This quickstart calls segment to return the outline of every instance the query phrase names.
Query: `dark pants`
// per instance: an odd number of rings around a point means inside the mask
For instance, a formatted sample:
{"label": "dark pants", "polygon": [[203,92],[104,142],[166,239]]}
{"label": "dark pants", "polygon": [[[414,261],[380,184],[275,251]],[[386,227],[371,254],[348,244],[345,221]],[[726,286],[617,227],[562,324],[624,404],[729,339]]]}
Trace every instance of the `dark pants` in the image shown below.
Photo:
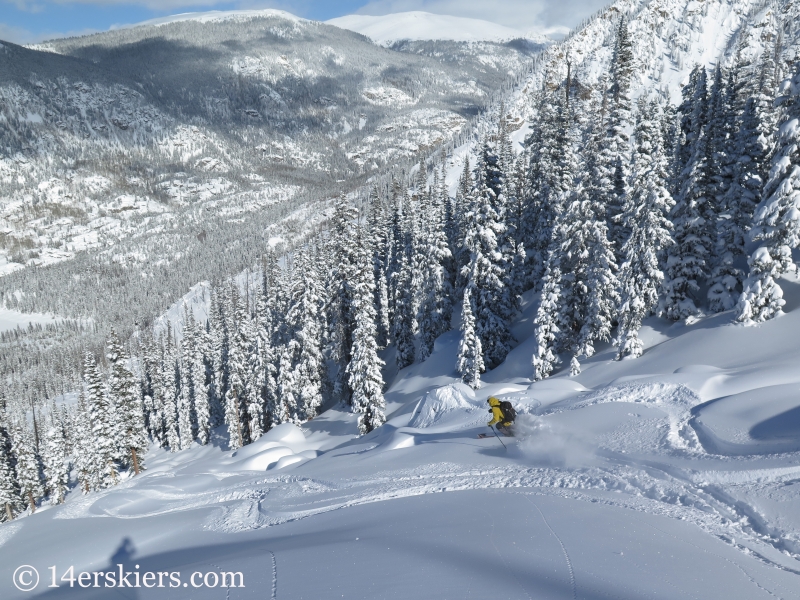
{"label": "dark pants", "polygon": [[514,434],[512,429],[513,423],[498,423],[496,426],[497,431],[508,437],[513,437]]}

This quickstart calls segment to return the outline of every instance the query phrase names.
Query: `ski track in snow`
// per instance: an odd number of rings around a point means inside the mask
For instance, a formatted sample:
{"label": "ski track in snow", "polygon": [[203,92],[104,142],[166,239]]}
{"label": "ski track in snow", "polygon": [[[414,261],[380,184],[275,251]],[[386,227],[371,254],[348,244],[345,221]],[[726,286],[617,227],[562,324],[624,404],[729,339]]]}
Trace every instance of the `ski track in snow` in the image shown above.
{"label": "ski track in snow", "polygon": [[568,568],[570,578],[573,600],[577,600],[577,587],[572,562],[568,552],[562,540],[553,529],[545,517],[538,505],[526,494],[523,496],[530,502],[531,502],[539,513],[543,521],[552,535],[556,538],[560,546]]}
{"label": "ski track in snow", "polygon": [[276,557],[273,551],[270,550],[269,553],[271,555],[272,577],[271,600],[276,600],[277,596],[277,568]]}

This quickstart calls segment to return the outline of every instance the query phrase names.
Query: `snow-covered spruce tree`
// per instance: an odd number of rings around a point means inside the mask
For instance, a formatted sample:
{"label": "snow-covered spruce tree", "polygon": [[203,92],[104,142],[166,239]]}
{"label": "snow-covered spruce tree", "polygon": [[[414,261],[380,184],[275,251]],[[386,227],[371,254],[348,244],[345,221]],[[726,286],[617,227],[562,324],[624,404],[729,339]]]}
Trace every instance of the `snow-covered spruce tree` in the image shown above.
{"label": "snow-covered spruce tree", "polygon": [[66,442],[62,428],[57,424],[53,424],[47,430],[45,435],[44,448],[42,455],[46,485],[49,495],[50,503],[54,505],[63,503],[68,489],[69,479],[69,467],[67,457]]}
{"label": "snow-covered spruce tree", "polygon": [[[659,311],[660,315],[675,321],[697,314],[699,310],[695,302],[701,285],[709,277],[709,261],[711,249],[714,243],[711,218],[713,213],[711,206],[713,198],[711,140],[706,122],[707,104],[706,78],[704,68],[697,79],[690,122],[693,128],[686,134],[686,139],[691,142],[691,157],[681,176],[683,181],[679,195],[670,215],[674,228],[674,244],[668,249],[663,298]],[[694,129],[694,123],[703,123],[699,129]]]}
{"label": "snow-covered spruce tree", "polygon": [[12,463],[12,457],[9,451],[4,444],[0,444],[0,518],[9,521],[13,519],[20,506],[19,488],[16,479],[15,469]]}
{"label": "snow-covered spruce tree", "polygon": [[252,318],[249,309],[249,291],[244,301],[245,305],[246,333],[249,349],[246,359],[246,383],[244,392],[245,396],[244,402],[247,418],[248,443],[255,441],[261,437],[265,430],[264,421],[264,403],[263,396],[264,380],[264,370],[261,364],[261,357],[258,346],[258,324],[256,319]]}
{"label": "snow-covered spruce tree", "polygon": [[415,195],[418,199],[428,194],[428,173],[425,159],[422,156],[419,161],[417,173],[416,171],[414,186],[415,190]]}
{"label": "snow-covered spruce tree", "polygon": [[618,326],[615,342],[618,360],[627,357],[636,358],[642,354],[643,345],[637,334],[643,321],[657,306],[663,274],[659,267],[661,254],[672,243],[671,230],[672,226],[667,216],[674,203],[668,189],[668,158],[665,154],[660,123],[660,107],[657,102],[648,103],[642,99],[639,103],[635,131],[636,149],[633,167],[631,191],[623,217],[631,234],[622,248],[623,261],[618,274],[620,300],[617,314]]}
{"label": "snow-covered spruce tree", "polygon": [[118,467],[117,458],[118,454],[116,421],[113,404],[111,404],[93,355],[87,351],[84,361],[84,379],[86,383],[86,395],[87,407],[91,424],[92,443],[94,447],[94,454],[98,462],[97,468],[100,469],[98,482],[101,487],[108,487],[117,483],[118,479]]}
{"label": "snow-covered spruce tree", "polygon": [[334,262],[328,281],[328,313],[330,356],[337,366],[337,372],[334,380],[333,393],[339,400],[349,405],[351,398],[351,391],[347,383],[346,367],[350,363],[355,323],[353,317],[353,296],[352,281],[355,270],[354,244],[358,215],[356,210],[348,201],[344,194],[336,202],[331,231],[330,249]]}
{"label": "snow-covered spruce tree", "polygon": [[200,323],[193,320],[188,331],[189,344],[187,348],[188,355],[185,361],[190,373],[190,382],[192,393],[193,412],[196,420],[196,438],[201,445],[208,444],[211,426],[210,386],[208,384],[208,368],[209,362],[206,357],[207,352],[210,356],[210,338]]}
{"label": "snow-covered spruce tree", "polygon": [[193,342],[191,338],[194,327],[194,317],[184,304],[183,337],[180,343],[180,351],[178,359],[178,368],[180,384],[177,402],[178,428],[181,448],[189,448],[196,436],[196,417],[194,413],[194,402],[192,384],[191,350]]}
{"label": "snow-covered spruce tree", "polygon": [[[554,230],[554,252],[560,256],[559,267],[561,271],[559,328],[560,334],[556,348],[572,352],[576,364],[578,356],[593,356],[595,340],[609,340],[616,305],[618,301],[615,257],[613,247],[609,240],[604,208],[592,184],[588,166],[585,161],[583,168],[585,181],[573,191],[568,190],[565,185],[562,193],[564,209]],[[571,135],[564,149],[563,163],[568,172],[579,172],[579,167],[572,149],[575,145]],[[591,131],[587,134],[591,148],[591,140],[595,137]]]}
{"label": "snow-covered spruce tree", "polygon": [[412,282],[410,259],[404,255],[401,260],[400,272],[396,284],[395,308],[393,322],[393,338],[396,349],[396,363],[399,370],[414,363],[416,350],[414,340],[414,324]]}
{"label": "snow-covered spruce tree", "polygon": [[750,273],[738,302],[736,321],[749,325],[763,322],[780,314],[783,304],[782,291],[776,280],[783,274],[796,271],[796,266],[792,259],[792,250],[800,245],[800,68],[794,78],[786,83],[784,96],[778,101],[784,106],[785,117],[778,131],[778,149],[773,159],[768,181],[764,188],[763,197],[755,212],[753,226],[750,235],[752,241],[762,243],[749,258]]}
{"label": "snow-covered spruce tree", "polygon": [[[176,452],[181,449],[179,432],[177,407],[179,386],[177,358],[171,325],[168,321],[168,327],[161,341],[162,349],[160,392],[161,396],[159,399],[164,421],[165,439],[171,452]],[[91,398],[89,404],[91,408]]]}
{"label": "snow-covered spruce tree", "polygon": [[623,16],[620,21],[616,37],[611,67],[610,106],[606,137],[601,144],[599,162],[604,172],[603,185],[596,190],[601,194],[599,200],[606,208],[610,238],[618,250],[628,235],[620,218],[624,207],[624,200],[628,192],[627,187],[630,144],[627,132],[630,124],[630,84],[633,71],[633,53],[626,20]]}
{"label": "snow-covered spruce tree", "polygon": [[[417,316],[420,342],[418,360],[423,361],[432,353],[435,339],[450,329],[452,309],[451,297],[453,292],[445,266],[451,257],[446,237],[442,199],[438,195],[441,191],[436,184],[433,189],[437,192],[428,207],[428,214],[423,216],[427,224],[423,240],[422,263],[422,283],[420,291],[421,299]],[[434,179],[438,185],[438,176]]]}
{"label": "snow-covered spruce tree", "polygon": [[370,253],[363,235],[359,229],[356,241],[357,252],[356,265],[353,281],[353,309],[355,328],[353,336],[352,357],[347,367],[348,384],[352,392],[352,405],[354,412],[359,413],[358,427],[361,434],[366,434],[381,426],[385,421],[385,400],[383,396],[383,381],[381,369],[384,363],[378,356],[375,338],[375,310],[373,304],[374,283]]}
{"label": "snow-covered spruce tree", "polygon": [[228,358],[229,383],[225,401],[225,422],[228,428],[229,440],[229,448],[237,449],[248,443],[249,434],[246,402],[247,398],[247,388],[249,376],[249,359],[251,348],[249,333],[249,316],[235,283],[231,281],[230,288],[230,312],[233,316],[229,321],[229,328],[232,333],[230,343]]}
{"label": "snow-covered spruce tree", "polygon": [[466,284],[466,279],[464,267],[469,264],[470,256],[469,248],[465,245],[466,233],[466,225],[465,216],[472,208],[474,203],[473,188],[474,184],[469,161],[469,156],[465,156],[464,167],[462,171],[451,211],[452,213],[449,233],[450,237],[449,244],[453,255],[454,285],[457,290],[462,290]]}
{"label": "snow-covered spruce tree", "polygon": [[376,330],[376,338],[379,348],[384,348],[389,344],[390,326],[389,293],[389,287],[387,279],[388,258],[390,247],[390,236],[389,223],[386,217],[385,207],[376,188],[373,188],[370,194],[369,201],[368,228],[370,236],[369,244],[372,250],[374,276],[376,284],[374,301],[377,313]]}
{"label": "snow-covered spruce tree", "polygon": [[286,392],[293,396],[294,404],[287,407],[291,412],[289,419],[293,422],[299,423],[315,417],[322,403],[322,393],[324,378],[324,360],[321,347],[323,324],[321,320],[323,303],[322,293],[311,258],[312,249],[307,247],[297,252],[294,267],[294,282],[291,289],[290,306],[286,316],[286,321],[289,333],[289,341],[283,352],[281,373],[288,369],[291,373],[291,391],[287,378],[282,379],[281,397]]}
{"label": "snow-covered spruce tree", "polygon": [[262,285],[262,290],[256,304],[256,314],[258,321],[258,333],[257,340],[258,346],[259,366],[261,373],[262,394],[264,405],[264,424],[265,430],[269,430],[276,424],[275,419],[277,408],[278,391],[276,378],[277,370],[275,365],[276,359],[272,336],[272,312],[269,307],[269,283],[265,276]]}
{"label": "snow-covered spruce tree", "polygon": [[393,177],[391,189],[391,201],[389,209],[389,217],[387,239],[386,273],[388,304],[388,317],[391,337],[395,319],[395,301],[397,297],[398,285],[403,257],[405,253],[405,242],[403,232],[403,225],[402,204],[400,198],[399,186]]}
{"label": "snow-covered spruce tree", "polygon": [[44,489],[42,483],[41,470],[33,433],[24,421],[24,414],[19,418],[23,421],[14,427],[12,436],[13,450],[16,460],[16,473],[21,496],[32,514],[36,509],[36,503],[44,494]]}
{"label": "snow-covered spruce tree", "polygon": [[512,338],[508,323],[514,312],[514,302],[505,280],[505,263],[500,244],[505,234],[505,228],[494,206],[502,206],[502,199],[495,198],[493,188],[487,186],[485,175],[484,182],[478,190],[474,208],[465,215],[465,245],[470,251],[470,262],[464,269],[475,310],[476,332],[481,341],[485,367],[491,369],[503,362],[511,347]]}
{"label": "snow-covered spruce tree", "polygon": [[539,304],[534,321],[536,325],[535,335],[536,347],[532,356],[533,376],[535,382],[549,377],[559,360],[554,350],[559,333],[559,310],[561,294],[560,286],[561,272],[556,252],[552,252],[548,258],[542,280],[542,287],[539,297]]}
{"label": "snow-covered spruce tree", "polygon": [[117,457],[118,461],[133,468],[135,475],[140,473],[142,466],[142,458],[148,447],[147,433],[145,428],[144,415],[136,380],[128,365],[130,361],[115,331],[112,329],[108,344],[106,357],[109,365],[108,391],[110,403],[115,409],[116,444],[123,454]]}
{"label": "snow-covered spruce tree", "polygon": [[211,302],[209,312],[209,318],[211,345],[211,365],[212,369],[211,388],[209,395],[211,403],[211,418],[212,426],[219,426],[224,420],[224,405],[229,383],[228,358],[230,343],[230,334],[224,313],[227,302],[227,286],[222,286],[219,290],[215,288],[211,290]]}
{"label": "snow-covered spruce tree", "polygon": [[467,287],[465,291],[462,305],[461,330],[456,369],[464,383],[474,389],[481,388],[480,374],[485,371],[483,360],[483,352],[480,339],[477,335],[475,328],[474,308],[471,296],[471,288]]}
{"label": "snow-covered spruce tree", "polygon": [[84,392],[81,391],[72,421],[73,453],[74,464],[83,495],[102,488],[103,474],[105,470],[102,460],[97,454],[93,436],[91,419]]}
{"label": "snow-covered spruce tree", "polygon": [[161,376],[161,354],[160,349],[150,335],[142,341],[140,356],[140,396],[145,416],[146,431],[152,441],[160,447],[167,447],[164,426],[164,420],[159,400],[161,396],[160,390]]}
{"label": "snow-covered spruce tree", "polygon": [[[541,277],[545,272],[546,264],[553,249],[561,245],[563,231],[558,231],[557,224],[562,216],[567,202],[576,192],[576,177],[578,173],[578,157],[575,151],[573,125],[574,115],[571,109],[564,88],[544,97],[541,107],[543,133],[540,147],[538,151],[541,155],[538,161],[539,179],[531,182],[534,202],[538,203],[535,231],[536,236],[531,243],[536,255],[536,261],[540,261],[538,274],[540,278],[535,281],[537,289],[541,289]],[[597,199],[601,204],[608,201],[602,198]]]}

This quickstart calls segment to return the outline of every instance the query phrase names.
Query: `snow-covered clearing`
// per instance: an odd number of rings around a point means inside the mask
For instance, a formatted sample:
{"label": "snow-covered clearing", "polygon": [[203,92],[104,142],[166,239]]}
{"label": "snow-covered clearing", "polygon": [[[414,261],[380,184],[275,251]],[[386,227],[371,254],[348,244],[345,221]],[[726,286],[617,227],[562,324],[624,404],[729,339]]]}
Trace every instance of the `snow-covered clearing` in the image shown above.
{"label": "snow-covered clearing", "polygon": [[48,315],[35,313],[23,313],[15,310],[0,308],[0,332],[5,332],[19,328],[26,329],[32,325],[44,325],[56,323],[58,319],[52,315]]}
{"label": "snow-covered clearing", "polygon": [[[729,312],[676,326],[654,319],[647,324],[648,349],[640,359],[614,362],[612,348],[600,349],[575,379],[561,373],[546,381],[530,384],[530,320],[534,307],[528,298],[514,329],[521,342],[502,366],[485,375],[485,387],[475,392],[455,381],[456,330],[439,337],[432,358],[399,372],[387,393],[389,423],[369,435],[357,438],[355,414],[332,408],[300,429],[285,424],[236,452],[225,450],[222,431],[211,445],[171,454],[158,449],[147,456],[148,472],[103,492],[82,496],[73,492],[67,503],[0,526],[0,578],[4,598],[24,597],[9,584],[13,571],[20,563],[35,566],[46,579],[51,565],[83,571],[107,571],[122,563],[128,570],[181,572],[184,582],[193,571],[241,571],[246,587],[229,589],[138,589],[131,597],[144,598],[258,598],[720,598],[800,598],[800,374],[797,370],[800,282],[785,279],[788,315],[756,328],[732,326]],[[513,401],[519,411],[517,439],[478,438],[488,419],[484,401],[491,393]],[[44,597],[111,598],[110,590],[68,589],[39,588]]]}

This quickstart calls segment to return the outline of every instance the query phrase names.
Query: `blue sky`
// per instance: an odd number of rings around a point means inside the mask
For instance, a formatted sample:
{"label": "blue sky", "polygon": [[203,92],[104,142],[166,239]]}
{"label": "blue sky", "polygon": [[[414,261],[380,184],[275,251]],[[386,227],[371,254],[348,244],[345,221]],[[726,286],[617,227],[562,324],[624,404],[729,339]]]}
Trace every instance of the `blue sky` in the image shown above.
{"label": "blue sky", "polygon": [[501,11],[494,0],[231,0],[0,0],[0,39],[21,43],[28,43],[59,36],[80,34],[106,30],[116,25],[130,24],[161,16],[186,12],[262,8],[279,8],[303,17],[322,20],[353,13],[372,14],[384,14],[414,10],[484,19],[526,31],[535,29],[557,31],[575,26],[579,20],[605,5],[607,1],[589,0],[503,0]]}

